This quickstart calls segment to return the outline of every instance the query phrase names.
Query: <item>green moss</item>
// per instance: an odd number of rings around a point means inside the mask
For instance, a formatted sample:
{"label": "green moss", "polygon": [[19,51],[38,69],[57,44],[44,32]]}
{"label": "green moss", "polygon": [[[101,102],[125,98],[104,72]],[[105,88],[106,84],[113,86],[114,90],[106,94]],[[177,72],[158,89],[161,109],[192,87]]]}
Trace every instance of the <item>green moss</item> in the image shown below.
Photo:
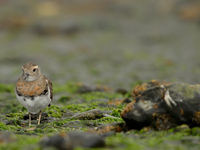
{"label": "green moss", "polygon": [[6,125],[5,123],[1,122],[0,123],[0,131],[6,131],[4,130],[9,131],[16,131],[21,128],[20,126],[16,125]]}
{"label": "green moss", "polygon": [[18,112],[14,113],[10,113],[6,115],[8,117],[6,118],[11,118],[22,119],[24,115],[24,113],[22,112]]}
{"label": "green moss", "polygon": [[36,136],[22,135],[17,135],[13,137],[13,142],[6,143],[0,144],[0,149],[3,150],[15,150],[30,149],[39,150],[40,148],[38,144],[37,145],[38,141],[39,143],[40,137]]}
{"label": "green moss", "polygon": [[178,132],[172,133],[167,131],[163,131],[155,132],[157,131],[142,132],[130,131],[126,133],[118,133],[115,135],[111,136],[106,139],[108,146],[113,147],[111,148],[120,150],[125,149],[131,149],[135,150],[140,149],[153,149],[157,150],[162,149],[170,149],[175,150],[180,149],[178,150],[195,149],[199,149],[200,147],[198,144],[194,144],[192,143],[196,141],[200,141],[199,136],[191,136],[191,134],[187,131]]}
{"label": "green moss", "polygon": [[191,135],[196,136],[200,136],[200,128],[199,127],[195,127],[193,128],[190,130],[189,130]]}
{"label": "green moss", "polygon": [[[0,122],[0,131],[7,131],[11,132],[16,136],[16,140],[8,144],[0,144],[0,149],[4,150],[13,149],[19,150],[24,149],[39,149],[38,143],[43,136],[48,135],[53,135],[59,132],[66,132],[75,130],[79,130],[86,131],[91,128],[109,124],[125,122],[121,119],[120,114],[126,104],[121,104],[117,106],[113,105],[108,105],[108,101],[115,99],[122,99],[130,96],[130,92],[125,96],[111,92],[94,92],[79,94],[77,91],[80,85],[76,83],[70,83],[63,85],[54,85],[54,91],[56,96],[60,94],[60,98],[56,101],[49,107],[44,110],[48,115],[49,120],[43,120],[39,126],[36,125],[37,120],[32,120],[33,127],[37,127],[33,130],[29,130],[28,124],[28,120],[23,120],[24,115],[27,114],[27,110],[20,104],[17,101],[14,95],[13,86],[9,85],[1,85],[0,88],[3,87],[0,91],[1,92],[0,103],[3,106],[0,110],[1,115],[0,120],[4,120]],[[199,144],[194,144],[195,141],[200,142],[199,135],[200,137],[200,128],[187,128],[182,131],[176,128],[165,131],[159,131],[161,132],[143,130],[139,131],[135,131],[133,130],[125,133],[121,132],[106,138],[106,143],[107,147],[99,149],[106,150],[106,149],[127,150],[131,149],[135,150],[140,150],[153,149],[157,150],[164,149],[180,150],[191,149],[198,149],[200,148]],[[93,109],[98,109],[109,113],[106,117],[98,118],[94,120],[81,120],[70,118],[73,114],[84,112]],[[8,125],[3,122],[8,122]],[[67,115],[64,113],[69,113]]]}
{"label": "green moss", "polygon": [[63,108],[55,105],[51,105],[51,107],[47,107],[45,110],[45,111],[48,115],[50,117],[61,118],[64,111]]}
{"label": "green moss", "polygon": [[97,104],[95,103],[92,103],[88,104],[72,104],[66,105],[62,108],[70,110],[74,112],[83,112],[93,109],[97,108]]}
{"label": "green moss", "polygon": [[14,92],[14,85],[4,84],[0,84],[0,92],[10,92],[8,93]]}
{"label": "green moss", "polygon": [[8,128],[4,123],[0,122],[0,130],[8,130]]}
{"label": "green moss", "polygon": [[110,117],[105,117],[98,119],[92,121],[96,124],[104,124],[102,125],[114,123],[118,122],[119,123],[124,121],[120,118],[114,117],[116,118]]}
{"label": "green moss", "polygon": [[126,105],[120,105],[116,108],[113,108],[112,111],[111,115],[117,117],[119,117],[120,119],[121,115],[120,115],[123,109],[123,107]]}

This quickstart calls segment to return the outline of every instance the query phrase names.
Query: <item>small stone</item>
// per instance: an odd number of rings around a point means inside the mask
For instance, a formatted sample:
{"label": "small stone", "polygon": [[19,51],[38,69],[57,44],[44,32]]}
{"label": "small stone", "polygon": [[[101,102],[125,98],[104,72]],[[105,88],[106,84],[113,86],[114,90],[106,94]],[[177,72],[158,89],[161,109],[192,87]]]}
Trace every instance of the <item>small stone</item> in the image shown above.
{"label": "small stone", "polygon": [[118,88],[118,90],[117,88],[115,92],[123,95],[127,94],[129,92],[127,90],[122,88]]}
{"label": "small stone", "polygon": [[93,120],[98,119],[104,117],[104,114],[109,113],[107,112],[96,109],[92,109],[94,110],[85,111],[87,112],[78,113],[72,116],[72,118],[83,120]]}
{"label": "small stone", "polygon": [[59,150],[72,150],[77,147],[90,148],[101,147],[105,146],[105,142],[103,138],[97,134],[92,133],[80,132],[71,132],[69,133],[63,133],[59,134],[49,137],[47,137],[41,140],[40,144],[43,148],[48,147],[53,147]]}

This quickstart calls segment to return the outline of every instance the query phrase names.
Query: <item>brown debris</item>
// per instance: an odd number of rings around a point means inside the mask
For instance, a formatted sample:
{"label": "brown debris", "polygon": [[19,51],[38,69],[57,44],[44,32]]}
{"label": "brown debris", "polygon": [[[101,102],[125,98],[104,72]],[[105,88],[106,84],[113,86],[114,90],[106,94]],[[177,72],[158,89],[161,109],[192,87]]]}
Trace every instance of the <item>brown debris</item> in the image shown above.
{"label": "brown debris", "polygon": [[151,80],[150,82],[141,84],[142,85],[137,85],[133,90],[132,94],[133,98],[135,98],[142,95],[142,93],[149,89],[151,87],[159,87],[164,86],[162,87],[167,87],[171,85],[171,83],[169,82],[162,81],[162,82],[155,80]]}
{"label": "brown debris", "polygon": [[143,83],[145,84],[139,85],[137,85],[134,89],[132,95],[134,97],[140,96],[142,92],[146,90],[147,88],[147,84]]}
{"label": "brown debris", "polygon": [[120,99],[122,100],[112,100],[108,102],[109,105],[113,105],[117,106],[123,103],[124,99]]}
{"label": "brown debris", "polygon": [[154,113],[153,116],[153,122],[152,122],[155,129],[160,130],[165,130],[169,129],[176,126],[175,125],[173,122],[175,121],[171,118],[171,116],[167,114],[160,114]]}
{"label": "brown debris", "polygon": [[184,115],[184,111],[181,107],[180,112],[181,113],[179,114]]}
{"label": "brown debris", "polygon": [[108,103],[109,105],[113,105],[118,106],[118,105],[130,103],[132,101],[128,98],[124,98],[126,99],[113,100],[109,101]]}
{"label": "brown debris", "polygon": [[200,20],[200,3],[198,2],[194,3],[189,3],[182,6],[179,10],[179,14],[182,19],[192,21],[196,21]]}
{"label": "brown debris", "polygon": [[124,123],[120,123],[120,125],[118,122],[117,124],[113,124],[100,127],[96,128],[92,130],[89,130],[89,132],[96,133],[102,135],[107,133],[116,132],[120,132],[125,131],[126,127],[125,129],[125,124]]}
{"label": "brown debris", "polygon": [[200,124],[200,112],[195,112],[193,117],[193,121],[195,121],[199,126]]}
{"label": "brown debris", "polygon": [[126,113],[131,111],[133,108],[134,103],[135,105],[136,100],[132,101],[131,103],[127,104],[123,111],[121,113],[122,118]]}

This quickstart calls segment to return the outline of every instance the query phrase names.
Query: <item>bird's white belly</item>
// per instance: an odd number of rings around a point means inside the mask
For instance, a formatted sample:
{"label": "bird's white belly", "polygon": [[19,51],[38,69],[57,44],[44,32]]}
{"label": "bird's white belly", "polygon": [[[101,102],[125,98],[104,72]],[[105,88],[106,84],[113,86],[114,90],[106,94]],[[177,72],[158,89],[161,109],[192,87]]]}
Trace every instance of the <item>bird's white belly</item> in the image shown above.
{"label": "bird's white belly", "polygon": [[51,100],[49,96],[50,95],[46,95],[36,96],[33,98],[29,97],[19,96],[16,94],[18,101],[32,114],[36,114],[38,113],[50,104]]}

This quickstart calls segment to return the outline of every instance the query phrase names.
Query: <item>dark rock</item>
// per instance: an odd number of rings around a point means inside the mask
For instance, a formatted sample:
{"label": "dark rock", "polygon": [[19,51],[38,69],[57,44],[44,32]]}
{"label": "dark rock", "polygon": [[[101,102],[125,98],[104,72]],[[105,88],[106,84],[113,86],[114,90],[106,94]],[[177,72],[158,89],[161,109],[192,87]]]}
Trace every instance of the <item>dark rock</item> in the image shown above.
{"label": "dark rock", "polygon": [[118,93],[124,95],[128,93],[128,91],[127,90],[122,88],[118,88],[116,91],[116,93]]}
{"label": "dark rock", "polygon": [[60,32],[66,35],[73,35],[79,33],[81,31],[81,27],[80,26],[76,24],[71,24],[73,25],[63,26],[60,31]]}
{"label": "dark rock", "polygon": [[101,147],[105,146],[105,142],[103,138],[104,137],[99,136],[98,134],[82,132],[71,132],[66,134],[64,133],[60,134],[49,137],[47,137],[41,140],[40,144],[43,148],[46,147],[53,147],[59,150],[71,150],[77,147],[90,148]]}
{"label": "dark rock", "polygon": [[73,144],[71,144],[75,146],[73,147],[79,146],[87,148],[90,148],[101,147],[105,146],[105,142],[103,138],[104,137],[102,137],[97,134],[89,133],[77,132],[73,132],[68,134],[70,139],[71,140]]}
{"label": "dark rock", "polygon": [[55,135],[50,137],[43,138],[41,142],[40,143],[41,146],[44,147],[53,147],[59,150],[72,150],[73,148],[73,146],[68,136],[64,134],[57,134],[59,135]]}
{"label": "dark rock", "polygon": [[185,124],[189,125],[191,127],[200,125],[200,85],[192,85],[181,83],[171,83],[165,82],[151,81],[151,82],[143,84],[134,88],[132,95],[134,100],[125,107],[121,114],[122,118],[125,120],[127,127],[135,129],[140,129],[146,126],[151,126],[159,130],[168,129],[174,127],[178,125]]}
{"label": "dark rock", "polygon": [[131,102],[131,99],[127,98],[126,97],[123,101],[124,104],[127,104]]}

